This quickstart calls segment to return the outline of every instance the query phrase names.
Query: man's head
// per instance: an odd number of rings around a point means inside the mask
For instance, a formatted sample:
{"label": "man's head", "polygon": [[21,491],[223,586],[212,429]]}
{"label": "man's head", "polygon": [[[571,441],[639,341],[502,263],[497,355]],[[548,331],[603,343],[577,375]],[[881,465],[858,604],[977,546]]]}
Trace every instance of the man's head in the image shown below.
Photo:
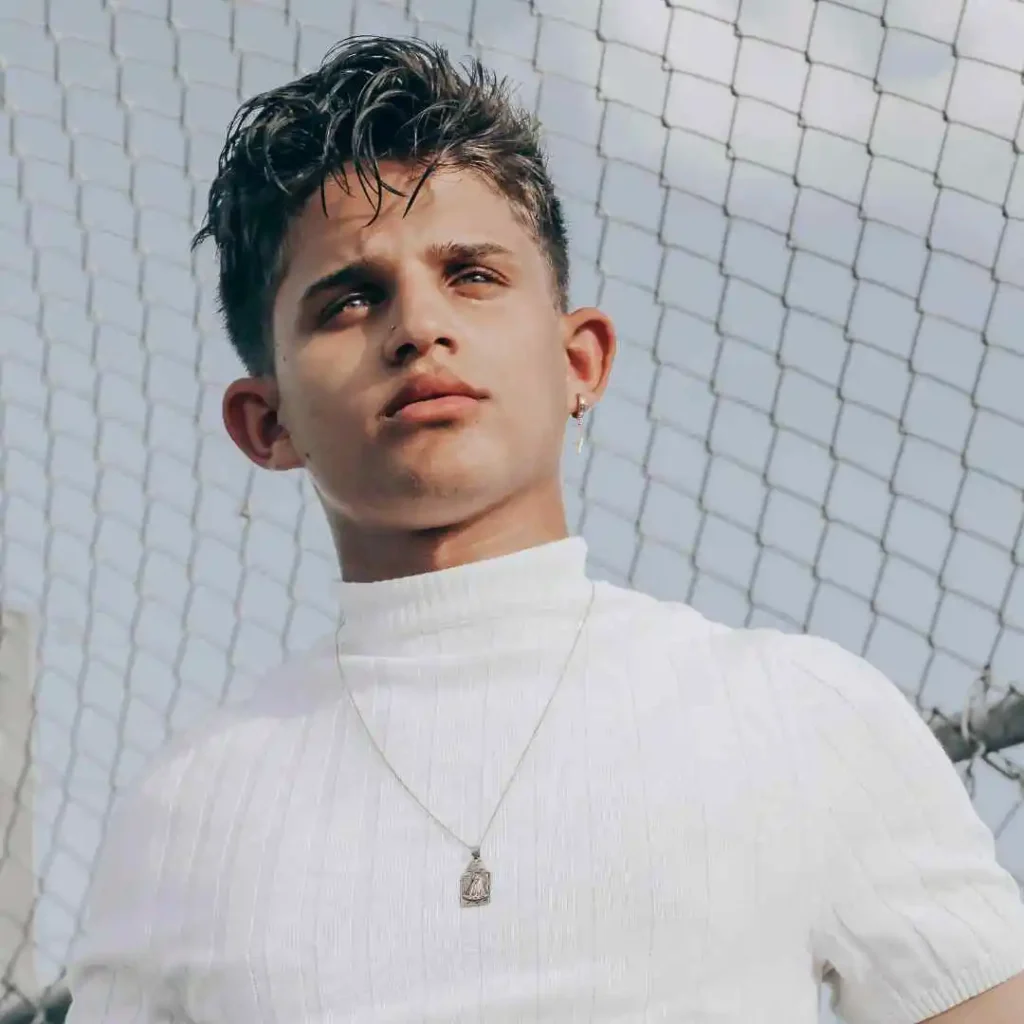
{"label": "man's head", "polygon": [[[210,195],[207,219],[196,240],[213,237],[220,257],[220,299],[228,336],[249,373],[224,396],[225,421],[233,438],[255,463],[274,469],[307,468],[333,518],[369,530],[424,530],[450,527],[522,494],[556,486],[564,425],[580,396],[592,405],[604,386],[615,346],[611,325],[596,309],[567,312],[568,256],[563,216],[546,169],[534,120],[512,104],[507,86],[476,64],[460,72],[441,50],[412,41],[362,37],[339,45],[316,72],[247,102],[233,120]],[[470,397],[397,407],[431,391],[469,391]]]}

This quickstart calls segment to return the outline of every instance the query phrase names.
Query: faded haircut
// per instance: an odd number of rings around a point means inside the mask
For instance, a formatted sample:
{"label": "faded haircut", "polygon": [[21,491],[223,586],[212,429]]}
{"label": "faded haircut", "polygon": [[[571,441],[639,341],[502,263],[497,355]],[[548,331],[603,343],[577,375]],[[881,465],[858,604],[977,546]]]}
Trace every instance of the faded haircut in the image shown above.
{"label": "faded haircut", "polygon": [[353,179],[380,211],[386,193],[407,196],[381,178],[381,162],[397,162],[421,172],[406,198],[411,206],[427,177],[440,167],[474,171],[509,201],[518,217],[533,233],[551,268],[554,300],[563,311],[567,306],[569,269],[565,220],[547,168],[536,119],[513,101],[511,85],[475,60],[457,67],[443,48],[415,40],[380,37],[352,37],[332,48],[316,71],[250,99],[240,107],[230,125],[209,195],[205,218],[192,247],[212,237],[219,257],[218,299],[223,322],[231,344],[251,376],[273,375],[275,366],[270,314],[284,265],[286,232],[295,215],[332,178],[351,190]]}

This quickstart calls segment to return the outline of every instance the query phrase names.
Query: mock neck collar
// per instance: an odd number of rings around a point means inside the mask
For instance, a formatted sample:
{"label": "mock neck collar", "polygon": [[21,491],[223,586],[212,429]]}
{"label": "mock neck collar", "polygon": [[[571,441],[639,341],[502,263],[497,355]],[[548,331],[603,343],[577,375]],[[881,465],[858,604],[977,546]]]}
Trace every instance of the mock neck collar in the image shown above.
{"label": "mock neck collar", "polygon": [[576,608],[584,601],[592,588],[586,571],[587,545],[583,538],[574,536],[505,555],[419,575],[368,583],[341,582],[338,589],[341,618],[340,642],[349,652],[384,653],[403,645],[401,641],[454,629],[460,632],[479,624]]}

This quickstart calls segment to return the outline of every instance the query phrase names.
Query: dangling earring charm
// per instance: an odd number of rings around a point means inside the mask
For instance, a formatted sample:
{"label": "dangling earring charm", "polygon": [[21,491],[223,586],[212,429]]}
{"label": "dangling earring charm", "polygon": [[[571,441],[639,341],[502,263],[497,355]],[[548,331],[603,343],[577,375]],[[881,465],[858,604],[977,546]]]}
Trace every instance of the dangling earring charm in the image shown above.
{"label": "dangling earring charm", "polygon": [[589,407],[586,399],[579,394],[573,416],[576,420],[578,425],[578,435],[576,448],[577,454],[581,454],[585,440],[585,436],[584,419]]}

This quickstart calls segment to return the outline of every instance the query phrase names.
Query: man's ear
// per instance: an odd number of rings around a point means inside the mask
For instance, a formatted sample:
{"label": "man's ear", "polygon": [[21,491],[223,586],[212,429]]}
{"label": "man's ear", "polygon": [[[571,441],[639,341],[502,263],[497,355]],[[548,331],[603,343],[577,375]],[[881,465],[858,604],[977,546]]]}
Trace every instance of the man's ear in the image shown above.
{"label": "man's ear", "polygon": [[567,409],[569,416],[576,410],[578,398],[582,398],[591,409],[604,393],[613,364],[617,343],[614,325],[606,314],[594,307],[582,307],[564,316],[564,334],[567,359]]}
{"label": "man's ear", "polygon": [[287,429],[280,419],[280,393],[276,380],[269,377],[246,377],[235,381],[226,388],[222,405],[223,422],[228,433],[236,445],[250,461],[261,468],[280,471],[298,468],[303,464]]}

